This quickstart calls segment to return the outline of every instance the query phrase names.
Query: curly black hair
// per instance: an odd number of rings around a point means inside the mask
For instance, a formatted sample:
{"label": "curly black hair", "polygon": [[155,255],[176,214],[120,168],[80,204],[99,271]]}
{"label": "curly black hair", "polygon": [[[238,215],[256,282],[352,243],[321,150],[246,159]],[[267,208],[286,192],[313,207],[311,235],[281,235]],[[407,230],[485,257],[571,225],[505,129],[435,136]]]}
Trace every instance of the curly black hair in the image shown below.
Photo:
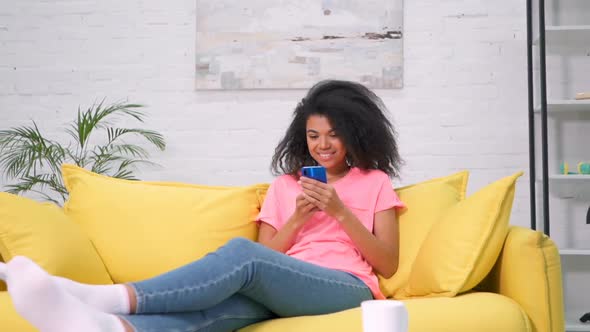
{"label": "curly black hair", "polygon": [[353,82],[336,80],[325,80],[314,85],[308,92],[306,96],[297,106],[293,114],[293,119],[284,136],[275,149],[271,165],[271,171],[276,175],[285,174],[296,175],[302,166],[308,166],[317,164],[308,152],[306,137],[306,125],[308,118],[312,115],[326,116],[338,136],[342,139],[347,151],[347,160],[353,166],[363,169],[380,169],[391,177],[399,177],[399,169],[402,163],[398,150],[396,139],[397,133],[386,115],[388,111],[383,102],[376,94],[361,84]]}

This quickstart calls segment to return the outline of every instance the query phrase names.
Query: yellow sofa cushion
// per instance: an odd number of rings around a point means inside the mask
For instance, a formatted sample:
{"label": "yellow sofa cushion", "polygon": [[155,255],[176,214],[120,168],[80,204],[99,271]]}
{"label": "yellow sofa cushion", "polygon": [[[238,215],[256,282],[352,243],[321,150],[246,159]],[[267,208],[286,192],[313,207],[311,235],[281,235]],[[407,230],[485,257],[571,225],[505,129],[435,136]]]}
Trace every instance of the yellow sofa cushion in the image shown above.
{"label": "yellow sofa cushion", "polygon": [[0,292],[0,312],[3,312],[0,315],[0,331],[5,332],[39,332],[39,330],[35,328],[19,315],[14,308],[12,301],[8,292]]}
{"label": "yellow sofa cushion", "polygon": [[[490,293],[470,293],[451,298],[429,298],[404,300],[409,316],[409,332],[460,332],[467,331],[490,332],[506,331],[515,332],[532,332],[530,323],[526,315],[514,301],[501,295]],[[298,332],[305,331],[340,332],[362,332],[362,320],[360,307],[348,310],[324,315],[275,319],[251,325],[238,331],[242,332]]]}
{"label": "yellow sofa cushion", "polygon": [[379,276],[381,290],[385,296],[391,298],[396,291],[408,282],[411,268],[419,249],[433,224],[453,206],[464,199],[469,175],[466,170],[455,174],[426,181],[396,189],[397,194],[407,207],[397,213],[400,231],[400,244],[399,263],[397,272],[388,279]]}
{"label": "yellow sofa cushion", "polygon": [[35,328],[19,315],[14,308],[8,292],[0,292],[0,308],[1,312],[0,317],[0,331],[5,332],[39,332],[39,330]]}
{"label": "yellow sofa cushion", "polygon": [[430,296],[454,296],[460,293],[470,290],[483,280],[496,262],[508,230],[509,219],[513,201],[516,181],[523,173],[521,172],[497,181],[485,187],[453,207],[437,222],[431,228],[419,251],[411,270],[409,281],[400,291],[395,294],[396,298],[406,298]]}
{"label": "yellow sofa cushion", "polygon": [[165,272],[195,260],[216,249],[234,237],[243,237],[255,240],[257,236],[257,226],[254,220],[260,210],[261,198],[269,185],[257,185],[242,187],[203,186],[178,183],[134,181],[117,179],[96,174],[72,165],[63,165],[62,171],[65,184],[70,196],[64,207],[66,214],[79,224],[93,242],[113,280],[118,283],[142,280]]}
{"label": "yellow sofa cushion", "polygon": [[51,203],[40,203],[28,198],[0,192],[0,254],[6,262],[19,255],[29,257],[51,274],[58,275],[86,283],[97,284],[111,284],[112,282],[101,260],[87,236],[83,233],[79,226],[73,222],[63,213],[62,209]]}

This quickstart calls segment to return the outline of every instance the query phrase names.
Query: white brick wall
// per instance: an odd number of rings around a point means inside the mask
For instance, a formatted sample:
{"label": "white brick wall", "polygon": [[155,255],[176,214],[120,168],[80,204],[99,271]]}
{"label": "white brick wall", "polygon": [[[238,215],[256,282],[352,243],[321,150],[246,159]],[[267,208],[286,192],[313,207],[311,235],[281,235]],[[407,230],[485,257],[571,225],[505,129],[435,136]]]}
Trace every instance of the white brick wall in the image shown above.
{"label": "white brick wall", "polygon": [[[144,170],[141,178],[212,184],[243,184],[272,181],[268,166],[275,145],[289,121],[292,110],[305,91],[194,92],[193,87],[195,23],[195,0],[162,1],[150,0],[121,1],[109,0],[24,0],[18,1],[0,0],[0,128],[25,124],[33,118],[48,132],[55,132],[72,119],[78,106],[86,107],[106,96],[110,101],[124,99],[148,105],[150,117],[146,126],[160,131],[166,135],[168,149],[163,153],[155,152],[153,160],[161,164],[161,168]],[[525,2],[509,0],[487,1],[459,0],[417,0],[405,2],[405,87],[401,90],[377,90],[389,107],[400,135],[400,146],[406,162],[400,183],[407,184],[464,169],[471,170],[470,193],[498,178],[520,170],[528,171],[525,17]],[[528,226],[528,180],[526,176],[519,181],[512,223]]]}

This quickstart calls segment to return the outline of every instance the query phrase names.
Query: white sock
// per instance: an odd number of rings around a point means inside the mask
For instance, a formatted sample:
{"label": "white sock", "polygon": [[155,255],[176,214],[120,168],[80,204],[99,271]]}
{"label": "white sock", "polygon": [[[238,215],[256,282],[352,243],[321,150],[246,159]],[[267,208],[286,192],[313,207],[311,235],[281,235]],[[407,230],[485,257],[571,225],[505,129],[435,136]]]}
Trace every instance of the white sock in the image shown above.
{"label": "white sock", "polygon": [[7,265],[7,286],[15,309],[22,317],[42,332],[126,332],[123,323],[114,315],[103,313],[80,301],[57,285],[46,272],[28,258],[16,256]]}
{"label": "white sock", "polygon": [[92,306],[102,312],[114,314],[130,314],[130,309],[129,296],[126,287],[123,285],[91,285],[79,283],[69,279],[55,276],[52,278],[60,287],[76,297],[83,302]]}
{"label": "white sock", "polygon": [[0,262],[0,280],[6,280],[6,270],[7,268],[5,263]]}

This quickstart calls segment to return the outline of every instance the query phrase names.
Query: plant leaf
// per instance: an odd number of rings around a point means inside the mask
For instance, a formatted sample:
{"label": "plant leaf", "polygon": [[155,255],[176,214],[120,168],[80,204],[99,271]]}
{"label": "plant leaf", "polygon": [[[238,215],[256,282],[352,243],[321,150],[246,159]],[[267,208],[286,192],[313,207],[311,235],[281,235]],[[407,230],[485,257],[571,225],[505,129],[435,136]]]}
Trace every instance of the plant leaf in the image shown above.
{"label": "plant leaf", "polygon": [[131,144],[119,144],[117,145],[113,145],[109,146],[109,152],[113,154],[131,155],[133,157],[143,159],[149,156],[148,152],[142,147],[137,145]]}
{"label": "plant leaf", "polygon": [[99,104],[95,104],[82,113],[79,108],[77,120],[73,123],[68,131],[71,135],[75,137],[81,149],[85,149],[91,134],[96,128],[103,128],[108,124],[104,119],[115,114],[130,116],[143,123],[144,114],[135,108],[140,108],[144,105],[123,103],[118,102],[103,108],[104,98]]}
{"label": "plant leaf", "polygon": [[[68,192],[61,180],[61,177],[56,174],[45,173],[33,176],[27,176],[20,179],[20,182],[5,186],[8,188],[7,192],[15,194],[19,194],[23,192],[30,191],[43,195],[46,200],[57,202],[48,194],[43,191],[47,186],[52,191],[59,195],[64,202]],[[38,190],[33,188],[40,188]]]}
{"label": "plant leaf", "polygon": [[107,128],[107,135],[108,141],[107,145],[114,143],[118,139],[125,135],[130,134],[135,134],[135,136],[139,136],[145,139],[162,151],[165,150],[166,145],[162,134],[152,130],[148,130],[135,128],[111,128]]}
{"label": "plant leaf", "polygon": [[3,170],[3,174],[11,178],[33,174],[40,170],[45,166],[52,168],[58,167],[63,161],[65,154],[59,144],[53,142],[43,137],[37,125],[33,120],[33,126],[23,126],[0,131],[0,166]]}

